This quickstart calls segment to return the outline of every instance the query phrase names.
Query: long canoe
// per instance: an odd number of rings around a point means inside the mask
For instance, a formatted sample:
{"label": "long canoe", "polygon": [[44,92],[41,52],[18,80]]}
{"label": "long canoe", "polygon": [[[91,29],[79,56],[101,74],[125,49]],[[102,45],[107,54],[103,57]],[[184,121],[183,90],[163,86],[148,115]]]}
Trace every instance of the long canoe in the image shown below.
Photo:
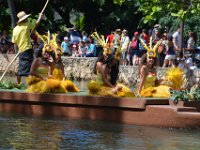
{"label": "long canoe", "polygon": [[0,112],[7,112],[22,113],[27,115],[42,116],[50,116],[72,118],[100,120],[112,121],[124,123],[137,125],[152,126],[161,127],[184,128],[196,128],[200,127],[200,104],[198,103],[186,105],[183,103],[176,105],[172,103],[167,99],[155,99],[133,98],[118,98],[112,97],[90,96],[83,95],[61,94],[41,94],[10,91],[0,91]]}

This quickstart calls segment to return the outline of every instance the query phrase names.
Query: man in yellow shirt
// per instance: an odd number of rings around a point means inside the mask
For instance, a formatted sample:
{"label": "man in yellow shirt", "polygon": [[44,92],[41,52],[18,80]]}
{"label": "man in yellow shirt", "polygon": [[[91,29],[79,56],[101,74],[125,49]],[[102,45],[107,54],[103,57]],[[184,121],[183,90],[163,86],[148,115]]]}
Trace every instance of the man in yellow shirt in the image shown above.
{"label": "man in yellow shirt", "polygon": [[42,18],[42,15],[44,14],[39,14],[37,21],[32,23],[28,21],[28,16],[29,18],[30,14],[27,14],[23,11],[22,11],[18,13],[17,16],[19,19],[17,23],[17,25],[13,30],[12,42],[17,45],[18,49],[19,53],[20,51],[19,58],[19,63],[17,75],[17,79],[18,85],[21,81],[21,77],[23,76],[27,76],[29,75],[30,69],[33,59],[33,53],[31,41],[31,34],[33,31],[39,24]]}

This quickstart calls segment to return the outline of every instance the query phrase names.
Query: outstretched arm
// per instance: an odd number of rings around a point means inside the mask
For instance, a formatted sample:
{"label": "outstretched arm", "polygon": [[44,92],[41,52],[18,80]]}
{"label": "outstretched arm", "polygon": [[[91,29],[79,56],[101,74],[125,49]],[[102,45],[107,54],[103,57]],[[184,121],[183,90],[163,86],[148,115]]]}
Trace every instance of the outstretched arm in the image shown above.
{"label": "outstretched arm", "polygon": [[139,95],[141,91],[144,84],[145,79],[146,75],[146,70],[145,72],[146,66],[142,66],[140,70],[140,81],[138,89],[138,91]]}
{"label": "outstretched arm", "polygon": [[64,68],[64,64],[62,62],[61,67],[61,68],[63,75],[63,80],[65,80],[65,73]]}
{"label": "outstretched arm", "polygon": [[114,88],[115,86],[111,84],[107,77],[108,77],[109,73],[108,75],[109,70],[107,66],[108,65],[103,65],[100,72],[102,74],[102,78],[104,85],[109,87]]}
{"label": "outstretched arm", "polygon": [[43,14],[39,13],[39,16],[36,22],[35,28],[39,25],[43,16]]}

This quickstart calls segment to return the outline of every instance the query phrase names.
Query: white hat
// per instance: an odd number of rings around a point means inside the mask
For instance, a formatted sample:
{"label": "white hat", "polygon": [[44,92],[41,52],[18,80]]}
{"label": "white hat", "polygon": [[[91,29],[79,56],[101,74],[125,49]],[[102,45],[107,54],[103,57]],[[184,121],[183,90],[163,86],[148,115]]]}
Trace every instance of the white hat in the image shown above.
{"label": "white hat", "polygon": [[198,60],[200,60],[200,54],[197,54],[195,58]]}
{"label": "white hat", "polygon": [[125,29],[121,32],[125,33],[129,32]]}
{"label": "white hat", "polygon": [[68,37],[64,37],[64,40],[68,40]]}
{"label": "white hat", "polygon": [[121,29],[116,29],[115,32],[121,32]]}
{"label": "white hat", "polygon": [[31,14],[27,14],[23,11],[22,11],[18,13],[17,16],[19,19],[17,23],[17,24],[23,21],[28,18]]}

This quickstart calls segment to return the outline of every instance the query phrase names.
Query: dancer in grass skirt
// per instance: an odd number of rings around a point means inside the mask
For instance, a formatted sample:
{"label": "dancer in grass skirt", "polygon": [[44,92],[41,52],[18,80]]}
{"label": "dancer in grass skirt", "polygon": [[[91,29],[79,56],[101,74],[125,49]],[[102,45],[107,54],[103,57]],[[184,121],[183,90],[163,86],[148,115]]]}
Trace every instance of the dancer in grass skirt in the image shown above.
{"label": "dancer in grass skirt", "polygon": [[[141,97],[145,97],[164,98],[169,98],[170,96],[170,89],[181,89],[183,82],[183,77],[184,71],[179,68],[168,68],[165,72],[164,76],[162,80],[158,80],[155,66],[156,62],[156,51],[160,43],[158,41],[157,44],[153,47],[153,49],[151,44],[150,45],[150,47],[149,47],[144,43],[142,39],[140,39],[141,42],[143,46],[147,51],[147,54],[143,55],[141,62],[141,64],[139,68],[140,80],[138,88],[138,95]],[[151,43],[151,42],[151,38],[150,40],[150,44]]]}
{"label": "dancer in grass skirt", "polygon": [[131,89],[122,84],[118,83],[117,82],[119,70],[119,62],[121,58],[121,53],[120,48],[117,50],[112,52],[106,44],[104,39],[101,37],[95,32],[92,35],[92,36],[103,48],[103,54],[99,56],[97,61],[95,64],[94,71],[96,75],[97,75],[96,80],[93,80],[88,83],[88,88],[91,95],[109,96],[120,97],[135,97],[135,95],[131,90]]}

